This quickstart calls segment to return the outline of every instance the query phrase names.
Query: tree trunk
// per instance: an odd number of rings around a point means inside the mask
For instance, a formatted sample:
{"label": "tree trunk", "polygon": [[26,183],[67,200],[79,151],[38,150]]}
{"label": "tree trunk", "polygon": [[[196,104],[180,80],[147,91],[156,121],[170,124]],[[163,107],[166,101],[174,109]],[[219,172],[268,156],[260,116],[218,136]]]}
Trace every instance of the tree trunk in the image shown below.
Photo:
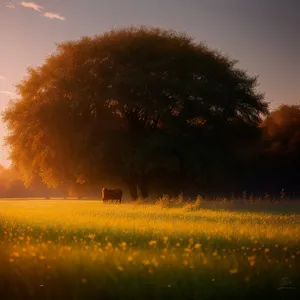
{"label": "tree trunk", "polygon": [[132,201],[136,201],[138,197],[137,185],[136,182],[133,181],[128,184],[130,195]]}
{"label": "tree trunk", "polygon": [[186,170],[184,161],[183,157],[179,154],[175,155],[177,156],[179,167],[179,173],[182,178],[185,178],[186,174]]}
{"label": "tree trunk", "polygon": [[148,198],[149,194],[147,181],[145,177],[144,173],[144,171],[140,177],[139,175],[138,182],[138,187],[140,191],[141,195],[141,197],[145,199],[146,198]]}
{"label": "tree trunk", "polygon": [[141,195],[141,197],[145,199],[148,198],[149,194],[147,186],[145,183],[141,184],[140,182],[139,187],[139,188]]}
{"label": "tree trunk", "polygon": [[137,176],[135,168],[133,164],[132,163],[130,170],[130,177],[128,181],[128,185],[131,198],[132,201],[136,201],[138,197],[137,182]]}

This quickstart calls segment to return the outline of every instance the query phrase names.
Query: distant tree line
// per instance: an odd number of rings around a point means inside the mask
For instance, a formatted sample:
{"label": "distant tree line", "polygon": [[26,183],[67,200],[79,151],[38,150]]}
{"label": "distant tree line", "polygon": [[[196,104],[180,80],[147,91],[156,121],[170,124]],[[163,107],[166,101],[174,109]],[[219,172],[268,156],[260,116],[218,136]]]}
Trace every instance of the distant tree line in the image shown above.
{"label": "distant tree line", "polygon": [[253,157],[249,162],[243,178],[243,185],[244,189],[260,195],[265,192],[276,195],[283,191],[289,199],[299,198],[300,194],[300,105],[285,105],[280,106],[269,114],[259,126],[260,131],[259,140],[254,150]]}
{"label": "distant tree line", "polygon": [[24,198],[28,197],[32,198],[51,197],[61,197],[65,195],[62,191],[55,189],[49,188],[38,179],[32,181],[30,186],[26,187],[20,175],[15,171],[9,168],[6,168],[0,165],[0,198]]}
{"label": "distant tree line", "polygon": [[175,195],[182,192],[188,195],[228,195],[245,191],[256,193],[275,193],[283,188],[298,194],[299,166],[299,106],[283,106],[271,113],[263,95],[257,91],[258,79],[250,76],[243,70],[236,67],[236,61],[229,58],[184,34],[152,27],[132,27],[111,31],[92,38],[88,37],[59,44],[55,53],[48,57],[42,66],[28,69],[28,75],[17,87],[19,98],[12,102],[2,116],[9,130],[6,140],[13,166],[19,173],[27,187],[36,177],[49,187],[66,190],[70,193],[81,195],[98,192],[105,183],[111,186],[125,187],[132,199],[164,194]]}

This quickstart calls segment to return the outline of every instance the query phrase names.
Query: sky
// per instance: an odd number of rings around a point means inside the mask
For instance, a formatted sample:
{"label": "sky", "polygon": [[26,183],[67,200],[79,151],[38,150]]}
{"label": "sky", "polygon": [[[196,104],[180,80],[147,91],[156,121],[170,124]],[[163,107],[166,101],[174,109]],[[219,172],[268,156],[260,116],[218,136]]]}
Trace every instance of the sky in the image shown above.
{"label": "sky", "polygon": [[[266,101],[270,102],[271,109],[275,108],[282,103],[292,104],[300,102],[300,35],[300,0],[142,0],[61,0],[13,1],[0,0],[0,110],[5,109],[10,99],[15,97],[15,86],[26,74],[26,66],[40,66],[47,55],[55,51],[55,43],[78,39],[83,36],[100,34],[113,28],[134,25],[151,25],[187,33],[198,41],[204,42],[210,47],[218,50],[234,59],[240,60],[238,66],[248,71],[249,75],[259,75],[259,90],[264,93]],[[7,149],[1,146],[0,151],[0,164],[8,166]],[[5,127],[0,120],[0,146],[3,144],[3,138],[7,133]]]}

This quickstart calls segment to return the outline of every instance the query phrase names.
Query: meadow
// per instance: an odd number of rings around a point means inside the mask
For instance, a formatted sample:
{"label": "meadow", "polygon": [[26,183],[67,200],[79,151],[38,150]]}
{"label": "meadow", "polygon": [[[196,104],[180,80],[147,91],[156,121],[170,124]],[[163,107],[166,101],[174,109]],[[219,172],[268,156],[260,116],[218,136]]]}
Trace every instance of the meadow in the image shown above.
{"label": "meadow", "polygon": [[279,204],[244,204],[208,203],[197,201],[188,204],[176,202],[170,205],[164,201],[154,204],[104,204],[100,201],[77,200],[0,200],[0,300],[59,299],[168,299],[218,299],[296,299],[300,289],[300,202]]}

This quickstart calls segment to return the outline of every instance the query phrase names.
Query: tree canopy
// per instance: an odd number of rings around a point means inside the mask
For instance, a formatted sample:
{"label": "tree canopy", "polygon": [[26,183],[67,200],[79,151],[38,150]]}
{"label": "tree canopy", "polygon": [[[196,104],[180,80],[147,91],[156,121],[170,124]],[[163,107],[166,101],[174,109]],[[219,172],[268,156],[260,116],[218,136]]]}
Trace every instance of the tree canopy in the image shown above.
{"label": "tree canopy", "polygon": [[300,105],[282,105],[272,112],[263,122],[261,126],[263,130],[264,138],[266,145],[266,151],[273,152],[281,153],[285,155],[293,156],[298,157],[300,152]]}
{"label": "tree canopy", "polygon": [[48,185],[54,187],[66,185],[74,187],[83,184],[95,184],[105,181],[127,184],[133,199],[138,197],[138,189],[143,197],[148,197],[149,186],[165,188],[169,185],[188,182],[196,178],[204,180],[204,172],[225,174],[233,161],[238,161],[238,149],[245,149],[239,153],[245,154],[251,137],[255,137],[262,116],[268,113],[268,105],[257,90],[257,78],[236,67],[237,61],[228,58],[185,34],[151,27],[131,27],[112,31],[93,37],[84,37],[76,41],[70,41],[59,44],[55,53],[47,58],[42,66],[28,69],[28,74],[17,87],[20,97],[11,103],[2,118],[10,130],[5,142],[10,147],[10,156],[13,164],[22,174],[28,185],[33,177],[38,176]]}

